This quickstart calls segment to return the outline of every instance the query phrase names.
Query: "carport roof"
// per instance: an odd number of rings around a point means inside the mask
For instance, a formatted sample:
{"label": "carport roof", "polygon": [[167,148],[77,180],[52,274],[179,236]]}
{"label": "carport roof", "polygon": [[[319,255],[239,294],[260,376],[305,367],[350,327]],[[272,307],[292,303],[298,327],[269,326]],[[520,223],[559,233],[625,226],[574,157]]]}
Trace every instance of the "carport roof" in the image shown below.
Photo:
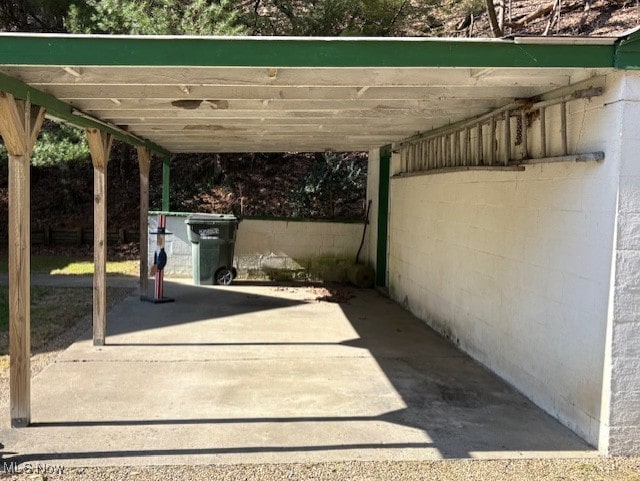
{"label": "carport roof", "polygon": [[526,38],[500,39],[347,38],[104,36],[0,34],[0,89],[44,107],[51,117],[86,127],[96,127],[113,132],[122,140],[148,146],[159,152],[311,151],[350,151],[367,150],[489,111],[520,98],[532,98],[617,68],[633,68],[639,64],[637,51],[638,32],[618,38]]}

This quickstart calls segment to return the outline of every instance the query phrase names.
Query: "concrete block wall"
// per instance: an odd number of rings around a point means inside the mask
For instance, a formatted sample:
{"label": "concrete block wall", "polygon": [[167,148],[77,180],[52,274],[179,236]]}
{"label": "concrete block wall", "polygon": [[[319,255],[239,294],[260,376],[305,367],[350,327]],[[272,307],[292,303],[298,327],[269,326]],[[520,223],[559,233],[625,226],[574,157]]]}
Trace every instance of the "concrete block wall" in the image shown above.
{"label": "concrete block wall", "polygon": [[607,444],[610,454],[640,454],[640,72],[630,72],[625,75],[620,97],[621,123],[618,134],[621,144],[617,204],[618,208],[615,229],[615,248],[614,255],[615,269],[612,275],[612,287],[605,364],[605,389],[602,402],[607,408],[608,422],[601,436],[602,444]]}
{"label": "concrete block wall", "polygon": [[[241,271],[261,271],[265,269],[293,269],[301,262],[321,258],[354,258],[361,240],[363,223],[351,223],[244,219],[239,225],[235,248],[235,265]],[[166,251],[168,255],[168,262],[164,272],[167,277],[190,277],[192,273],[192,260],[191,245],[187,236],[185,221],[189,213],[172,213],[167,216],[167,231],[173,234],[166,237]],[[151,265],[156,247],[155,236],[150,236],[149,243],[150,261]],[[157,229],[157,215],[152,213],[149,217],[150,232]],[[363,260],[367,255],[367,245],[363,249]]]}
{"label": "concrete block wall", "polygon": [[[242,271],[257,272],[272,270],[294,270],[303,268],[311,263],[323,260],[330,264],[335,259],[354,260],[361,240],[363,227],[363,223],[342,223],[309,221],[309,222],[270,220],[257,220],[245,219],[240,224],[236,246],[237,268]],[[337,272],[330,275],[329,280],[343,280],[345,272]],[[367,256],[367,248],[365,244],[362,255]],[[344,265],[340,270],[345,270]]]}
{"label": "concrete block wall", "polygon": [[[604,151],[607,159],[601,163],[577,164],[546,164],[528,167],[525,172],[463,172],[392,179],[390,201],[389,289],[392,297],[491,369],[593,445],[598,445],[608,415],[603,405],[605,357],[620,152],[620,135],[623,108],[619,98],[625,74],[615,73],[593,83],[605,87],[604,97],[573,102],[568,113],[570,147],[579,152]],[[559,110],[550,108],[546,122],[550,156],[560,151]],[[530,144],[536,144],[536,121],[529,135]],[[399,171],[399,159],[393,158],[391,173]]]}

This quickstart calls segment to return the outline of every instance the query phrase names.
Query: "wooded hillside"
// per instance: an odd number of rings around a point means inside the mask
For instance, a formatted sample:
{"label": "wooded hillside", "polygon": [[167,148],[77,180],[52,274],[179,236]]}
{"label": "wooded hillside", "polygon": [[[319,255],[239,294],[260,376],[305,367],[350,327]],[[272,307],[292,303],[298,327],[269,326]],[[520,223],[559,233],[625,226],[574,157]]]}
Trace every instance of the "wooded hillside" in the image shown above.
{"label": "wooded hillside", "polygon": [[[313,2],[297,0],[223,0],[216,2],[201,0],[0,0],[0,31],[63,32],[282,35],[385,35],[483,37],[518,35],[617,35],[640,24],[640,0],[322,0]],[[290,217],[361,218],[364,213],[366,159],[364,154],[266,154],[220,155],[175,155],[172,168],[172,210],[234,212],[241,215]],[[60,127],[49,123],[44,129],[33,156],[32,218],[34,226],[80,227],[92,225],[92,168],[83,134],[69,127]],[[109,168],[109,228],[137,229],[138,220],[138,174],[135,151],[127,146],[116,145]],[[6,238],[7,200],[7,172],[6,155],[0,144],[0,239]],[[151,176],[151,207],[160,208],[161,164],[156,161]]]}

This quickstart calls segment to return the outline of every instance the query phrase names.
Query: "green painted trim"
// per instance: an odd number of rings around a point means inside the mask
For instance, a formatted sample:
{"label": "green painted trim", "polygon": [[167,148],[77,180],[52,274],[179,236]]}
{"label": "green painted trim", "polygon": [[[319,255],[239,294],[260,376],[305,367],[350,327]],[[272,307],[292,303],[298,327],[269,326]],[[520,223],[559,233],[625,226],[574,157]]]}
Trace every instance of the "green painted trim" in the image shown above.
{"label": "green painted trim", "polygon": [[613,67],[615,45],[589,44],[570,45],[561,43],[529,44],[516,43],[512,40],[490,39],[472,40],[421,38],[333,38],[213,37],[93,36],[6,34],[0,36],[0,65],[111,66],[173,66],[272,67],[523,67],[553,68],[557,67],[598,68]]}
{"label": "green painted trim", "polygon": [[171,158],[169,155],[165,155],[162,160],[163,165],[162,176],[162,211],[166,212],[170,212],[170,168]]}
{"label": "green painted trim", "polygon": [[241,219],[246,220],[278,222],[309,223],[319,223],[342,224],[358,224],[363,225],[364,221],[360,219],[334,218],[336,219],[318,218],[294,217],[259,216],[242,216]]}
{"label": "green painted trim", "polygon": [[76,109],[70,105],[19,80],[1,73],[0,74],[0,90],[12,94],[15,98],[23,100],[29,100],[32,104],[40,106],[45,108],[48,115],[70,123],[78,127],[85,128],[95,128],[110,133],[117,139],[123,142],[136,146],[143,146],[163,155],[170,154],[167,150],[148,140],[129,136],[125,134],[121,131],[110,127],[104,123],[95,121],[88,118],[76,115],[73,113]]}
{"label": "green painted trim", "polygon": [[[334,219],[312,218],[277,217],[265,216],[244,216],[238,218],[241,220],[279,222],[299,222],[318,223],[341,224],[358,224],[363,225],[364,221],[361,219],[348,219],[338,218]],[[168,216],[179,217],[187,217],[197,213],[189,212],[178,212],[156,211],[149,211],[150,215],[164,214]]]}
{"label": "green painted trim", "polygon": [[616,47],[614,65],[617,69],[636,70],[640,70],[640,30],[637,30],[619,41]]}
{"label": "green painted trim", "polygon": [[391,155],[391,145],[380,148],[379,182],[378,191],[378,208],[377,243],[376,274],[376,285],[382,287],[386,286],[388,231],[389,201],[389,186]]}

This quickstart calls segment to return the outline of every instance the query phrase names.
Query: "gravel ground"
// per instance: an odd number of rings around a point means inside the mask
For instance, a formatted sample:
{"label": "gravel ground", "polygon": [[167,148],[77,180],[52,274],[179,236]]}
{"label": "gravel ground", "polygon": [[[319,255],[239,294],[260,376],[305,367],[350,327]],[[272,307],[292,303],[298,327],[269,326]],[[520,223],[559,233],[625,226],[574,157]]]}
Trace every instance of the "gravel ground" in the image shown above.
{"label": "gravel ground", "polygon": [[[31,372],[33,377],[39,373],[48,365],[55,360],[56,357],[91,327],[91,315],[80,317],[75,324],[61,335],[47,343],[40,353],[33,354],[31,358]],[[9,388],[9,372],[8,370],[0,372],[0,412],[4,413],[8,412]],[[118,304],[132,293],[133,289],[117,287],[117,288],[107,288],[108,309]]]}
{"label": "gravel ground", "polygon": [[25,474],[0,476],[1,479],[20,480],[28,479],[43,480],[90,480],[94,481],[119,480],[159,481],[176,480],[194,481],[205,480],[228,481],[312,480],[398,481],[427,480],[431,481],[446,480],[512,480],[534,481],[557,480],[613,480],[640,481],[640,458],[602,458],[578,460],[516,460],[487,461],[463,460],[423,462],[353,462],[331,463],[193,466],[124,467],[82,468],[65,469],[61,474],[49,474],[42,476]]}

